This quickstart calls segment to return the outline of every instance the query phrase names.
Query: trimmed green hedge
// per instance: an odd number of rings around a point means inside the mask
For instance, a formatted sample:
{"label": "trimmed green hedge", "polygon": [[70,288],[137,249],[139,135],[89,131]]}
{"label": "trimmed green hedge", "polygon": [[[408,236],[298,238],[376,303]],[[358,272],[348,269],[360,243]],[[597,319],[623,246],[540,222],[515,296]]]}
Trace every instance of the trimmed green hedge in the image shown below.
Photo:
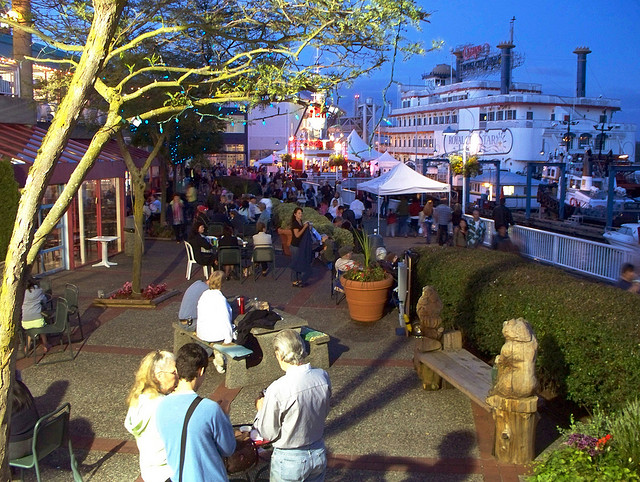
{"label": "trimmed green hedge", "polygon": [[540,265],[513,254],[481,249],[473,250],[454,248],[422,248],[417,266],[417,288],[427,285],[433,285],[444,303],[443,316],[446,327],[462,330],[465,343],[487,356],[497,355],[504,341],[501,331],[504,320],[522,317],[530,322],[538,339],[538,375],[543,388],[550,389],[562,397],[588,407],[597,405],[616,407],[640,394],[640,296],[599,282],[581,279],[554,267]]}
{"label": "trimmed green hedge", "polygon": [[[317,231],[321,234],[326,234],[332,236],[339,247],[346,245],[354,245],[353,235],[348,230],[333,226],[332,222],[312,207],[303,207],[303,220],[312,222]],[[295,208],[299,206],[295,203],[282,202],[272,197],[272,215],[279,228],[287,229],[291,229],[291,217]]]}
{"label": "trimmed green hedge", "polygon": [[238,198],[244,194],[252,194],[258,196],[262,196],[262,190],[260,185],[257,181],[235,176],[218,177],[217,180],[220,186],[232,192]]}

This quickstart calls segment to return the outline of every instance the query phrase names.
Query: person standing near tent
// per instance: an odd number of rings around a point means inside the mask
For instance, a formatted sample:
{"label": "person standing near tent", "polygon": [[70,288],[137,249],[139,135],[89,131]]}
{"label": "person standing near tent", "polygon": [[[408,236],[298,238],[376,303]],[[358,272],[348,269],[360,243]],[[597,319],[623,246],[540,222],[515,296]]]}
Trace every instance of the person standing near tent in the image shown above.
{"label": "person standing near tent", "polygon": [[396,211],[398,219],[398,236],[404,235],[406,238],[408,235],[408,228],[409,210],[409,206],[407,198],[404,195],[401,199]]}
{"label": "person standing near tent", "polygon": [[434,209],[433,217],[435,222],[438,226],[438,244],[441,246],[448,243],[449,228],[452,218],[452,212],[449,206],[443,202],[439,202]]}

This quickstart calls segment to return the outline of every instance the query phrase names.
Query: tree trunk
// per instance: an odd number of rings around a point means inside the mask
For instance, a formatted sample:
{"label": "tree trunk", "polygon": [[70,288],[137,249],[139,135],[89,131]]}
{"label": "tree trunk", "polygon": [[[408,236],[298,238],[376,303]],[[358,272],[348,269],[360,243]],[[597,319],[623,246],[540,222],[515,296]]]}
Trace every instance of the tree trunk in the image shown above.
{"label": "tree trunk", "polygon": [[141,274],[143,247],[144,240],[143,225],[143,220],[144,192],[145,188],[144,175],[149,169],[153,160],[157,155],[167,135],[163,134],[154,137],[154,148],[147,158],[144,164],[140,169],[136,167],[124,141],[122,134],[119,132],[116,138],[122,155],[131,177],[131,185],[134,198],[134,219],[135,233],[132,265],[132,291],[134,296],[138,294],[142,291],[141,284]]}
{"label": "tree trunk", "polygon": [[15,362],[14,355],[16,340],[16,327],[19,319],[24,292],[24,279],[28,272],[27,259],[33,240],[33,235],[40,203],[55,166],[77,120],[86,98],[100,70],[124,4],[124,0],[94,0],[95,15],[82,56],[70,84],[68,93],[62,101],[42,144],[28,177],[21,198],[12,236],[8,247],[0,297],[0,455],[1,459],[0,480],[10,480],[7,452],[8,432],[8,423],[10,416],[9,397],[11,379]]}
{"label": "tree trunk", "polygon": [[134,198],[134,202],[133,207],[135,232],[132,265],[132,291],[134,295],[141,293],[142,289],[141,274],[144,239],[143,219],[144,195],[145,185],[143,176],[138,173],[134,176],[132,173],[132,190]]}
{"label": "tree trunk", "polygon": [[161,204],[160,223],[163,227],[166,222],[166,214],[167,188],[167,160],[161,160],[159,168],[160,170],[161,196]]}

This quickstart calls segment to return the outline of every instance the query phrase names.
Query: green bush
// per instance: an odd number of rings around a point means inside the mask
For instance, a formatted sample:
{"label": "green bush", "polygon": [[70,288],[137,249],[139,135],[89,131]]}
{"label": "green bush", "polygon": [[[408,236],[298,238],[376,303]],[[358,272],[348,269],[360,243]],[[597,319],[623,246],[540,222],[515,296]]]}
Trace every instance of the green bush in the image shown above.
{"label": "green bush", "polygon": [[639,451],[637,442],[638,426],[638,419],[640,415],[640,406],[637,400],[632,400],[618,413],[607,414],[597,406],[592,418],[585,422],[576,422],[572,420],[569,429],[561,429],[561,443],[556,449],[542,456],[540,460],[533,464],[533,474],[528,480],[532,482],[554,482],[558,480],[577,481],[639,481],[637,452]]}
{"label": "green bush", "polygon": [[[326,234],[332,236],[336,243],[338,248],[347,245],[354,245],[354,241],[352,233],[348,230],[334,227],[330,220],[311,207],[303,207],[303,220],[309,220],[320,234]],[[276,199],[272,199],[272,215],[277,228],[287,229],[291,229],[291,217],[295,208],[299,206],[295,203],[283,203]]]}
{"label": "green bush", "polygon": [[637,440],[640,435],[640,400],[634,399],[627,403],[620,412],[613,417],[610,430],[617,447],[626,466],[633,470],[640,471],[640,445]]}
{"label": "green bush", "polygon": [[466,343],[489,357],[497,355],[504,341],[501,331],[504,320],[521,317],[529,321],[534,329],[539,343],[537,373],[542,385],[567,399],[591,408],[599,403],[605,406],[618,406],[640,393],[640,336],[639,329],[640,297],[603,283],[581,279],[554,267],[540,265],[513,254],[486,250],[445,249],[421,249],[417,269],[417,291],[426,285],[433,285],[443,302],[443,318],[447,327],[461,329]]}
{"label": "green bush", "polygon": [[224,188],[233,193],[235,197],[239,197],[245,194],[252,194],[258,196],[262,195],[262,190],[260,184],[256,181],[249,180],[245,178],[234,176],[223,177],[217,178],[219,185]]}
{"label": "green bush", "polygon": [[0,261],[4,261],[14,226],[20,196],[18,184],[15,180],[12,164],[6,159],[0,159],[0,204],[3,210],[3,215],[0,220]]}

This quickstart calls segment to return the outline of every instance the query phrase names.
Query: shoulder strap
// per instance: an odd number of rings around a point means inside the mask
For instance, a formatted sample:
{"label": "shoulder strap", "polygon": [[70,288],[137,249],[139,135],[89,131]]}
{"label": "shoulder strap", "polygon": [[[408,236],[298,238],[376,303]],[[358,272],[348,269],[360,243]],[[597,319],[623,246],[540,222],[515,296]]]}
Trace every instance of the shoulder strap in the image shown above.
{"label": "shoulder strap", "polygon": [[202,397],[196,396],[190,405],[186,413],[184,421],[182,433],[180,455],[179,478],[179,482],[182,482],[182,477],[185,455],[186,448],[187,430],[188,423],[190,419],[198,404],[202,401]]}

